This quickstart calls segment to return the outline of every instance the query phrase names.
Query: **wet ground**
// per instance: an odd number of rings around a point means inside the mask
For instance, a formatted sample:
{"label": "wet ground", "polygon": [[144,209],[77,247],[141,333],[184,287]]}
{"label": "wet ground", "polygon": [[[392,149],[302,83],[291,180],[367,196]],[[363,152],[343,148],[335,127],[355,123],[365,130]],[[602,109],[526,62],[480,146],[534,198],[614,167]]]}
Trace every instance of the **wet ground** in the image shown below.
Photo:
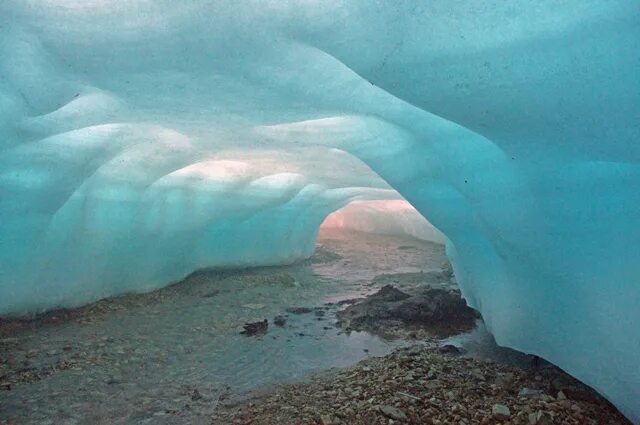
{"label": "wet ground", "polygon": [[[420,284],[425,272],[440,271],[446,262],[443,246],[417,240],[339,231],[320,234],[317,253],[309,260],[291,266],[227,271],[212,270],[195,273],[182,282],[150,294],[125,296],[103,301],[78,310],[50,313],[35,320],[0,322],[0,424],[145,424],[188,424],[209,423],[218,403],[281,382],[298,380],[320,370],[351,365],[366,357],[387,354],[405,342],[384,340],[364,332],[345,333],[335,326],[335,312],[342,307],[339,301],[370,294],[391,281],[399,288],[410,289]],[[257,338],[240,335],[244,322],[269,319],[268,333]],[[311,311],[303,314],[286,313],[290,307],[311,307]],[[272,318],[284,314],[287,322],[284,327],[273,326]]]}
{"label": "wet ground", "polygon": [[366,359],[352,367],[324,372],[300,383],[281,385],[270,391],[236,403],[225,403],[214,415],[214,424],[227,425],[391,425],[495,425],[499,424],[522,425],[631,425],[614,407],[591,390],[552,365],[546,364],[534,369],[487,361],[463,355],[452,346],[430,347],[423,344],[399,349],[386,356]]}

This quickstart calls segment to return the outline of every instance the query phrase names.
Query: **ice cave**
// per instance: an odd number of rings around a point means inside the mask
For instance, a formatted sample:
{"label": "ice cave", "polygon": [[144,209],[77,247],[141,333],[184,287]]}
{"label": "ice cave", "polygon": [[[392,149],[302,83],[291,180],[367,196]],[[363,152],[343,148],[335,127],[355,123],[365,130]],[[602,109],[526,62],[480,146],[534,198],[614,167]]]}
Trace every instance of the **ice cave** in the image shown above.
{"label": "ice cave", "polygon": [[[362,359],[390,353],[386,340],[359,331],[348,337],[321,322],[345,305],[331,295],[365,296],[392,281],[391,272],[426,280],[432,263],[450,262],[456,288],[496,344],[553,366],[594,390],[611,412],[617,410],[631,423],[640,424],[640,5],[637,0],[323,0],[0,0],[0,423],[168,423],[211,423],[212,410],[194,418],[195,404],[225,399],[214,385],[228,379],[246,391],[303,377],[330,367],[351,367]],[[401,388],[375,403],[374,410],[308,408],[317,423],[503,423],[524,424],[611,423],[593,415],[566,391],[545,392],[542,373],[514,395],[505,390],[468,418],[446,398]],[[257,339],[237,335],[243,321],[264,319],[270,331]],[[190,402],[162,409],[153,403],[186,397]],[[273,419],[240,422],[222,418],[213,423],[291,423]],[[297,325],[295,349],[280,346]],[[330,306],[309,314],[292,304]],[[428,419],[453,410],[459,420]],[[495,392],[498,384],[484,377],[480,383]],[[76,384],[84,391],[73,400],[69,394]],[[239,378],[252,369],[251,386]]]}

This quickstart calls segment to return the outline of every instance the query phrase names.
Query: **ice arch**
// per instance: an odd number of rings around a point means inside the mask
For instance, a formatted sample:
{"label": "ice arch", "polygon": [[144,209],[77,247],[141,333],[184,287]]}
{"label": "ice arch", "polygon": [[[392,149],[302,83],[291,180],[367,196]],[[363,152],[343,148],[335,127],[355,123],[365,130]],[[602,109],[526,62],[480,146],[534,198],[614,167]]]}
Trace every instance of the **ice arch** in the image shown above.
{"label": "ice arch", "polygon": [[[479,309],[500,343],[545,356],[600,390],[636,422],[640,422],[639,318],[640,206],[639,130],[640,90],[637,69],[640,56],[639,7],[633,0],[537,1],[436,0],[428,2],[313,1],[235,2],[192,1],[178,6],[167,0],[26,0],[0,4],[0,312],[17,312],[74,303],[122,291],[158,287],[197,267],[219,264],[260,264],[287,261],[309,254],[316,227],[327,213],[355,198],[389,198],[393,186],[447,236],[449,254],[468,301]],[[381,179],[353,157],[365,162]]]}
{"label": "ice arch", "polygon": [[402,199],[392,200],[356,200],[351,202],[344,207],[328,215],[321,225],[321,229],[344,229],[370,233],[388,235],[407,236],[439,244],[445,243],[446,239],[442,233],[432,225],[416,210],[406,201]]}

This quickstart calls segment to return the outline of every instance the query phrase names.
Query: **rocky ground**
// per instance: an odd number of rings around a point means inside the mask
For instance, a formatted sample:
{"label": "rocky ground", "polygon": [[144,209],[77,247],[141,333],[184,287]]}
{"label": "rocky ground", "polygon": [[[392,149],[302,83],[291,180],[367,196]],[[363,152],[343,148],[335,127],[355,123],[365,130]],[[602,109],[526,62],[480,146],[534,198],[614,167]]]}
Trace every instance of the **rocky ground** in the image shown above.
{"label": "rocky ground", "polygon": [[[259,394],[238,404],[226,404],[214,415],[213,424],[263,424],[267,425],[306,424],[328,425],[333,424],[367,425],[384,424],[487,424],[504,423],[528,425],[563,424],[625,424],[629,423],[609,403],[589,388],[550,364],[531,357],[531,369],[483,361],[464,356],[462,349],[451,345],[437,346],[439,338],[457,334],[473,327],[478,315],[461,299],[459,291],[444,275],[428,277],[433,284],[411,288],[404,292],[393,286],[399,275],[384,275],[377,278],[384,286],[377,292],[363,299],[344,301],[347,307],[337,313],[338,323],[345,331],[363,330],[387,337],[420,340],[423,344],[399,350],[387,356],[365,360],[354,367],[318,375],[309,382],[287,385],[271,392]],[[414,276],[423,282],[424,276]],[[307,311],[291,311],[300,314]]]}
{"label": "rocky ground", "polygon": [[328,425],[333,424],[365,425],[388,424],[511,424],[533,425],[556,424],[630,424],[610,404],[590,389],[551,365],[544,366],[535,371],[476,360],[462,355],[451,346],[437,348],[417,345],[407,349],[402,349],[384,357],[367,359],[350,368],[331,371],[315,376],[311,381],[283,386],[270,392],[256,395],[239,403],[222,405],[213,417],[213,424],[291,425],[312,424]]}

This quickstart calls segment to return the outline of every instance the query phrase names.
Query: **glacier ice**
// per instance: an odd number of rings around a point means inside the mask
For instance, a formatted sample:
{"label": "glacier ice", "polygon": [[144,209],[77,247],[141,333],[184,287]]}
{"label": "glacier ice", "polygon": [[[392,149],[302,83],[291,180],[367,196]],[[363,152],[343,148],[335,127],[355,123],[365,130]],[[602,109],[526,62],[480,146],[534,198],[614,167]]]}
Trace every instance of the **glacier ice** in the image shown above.
{"label": "glacier ice", "polygon": [[447,237],[447,249],[467,301],[479,310],[499,343],[547,358],[598,389],[635,422],[640,424],[640,290],[637,280],[640,275],[640,72],[640,5],[634,0],[529,1],[433,0],[428,2],[316,1],[171,2],[167,0],[28,0],[0,2],[0,313],[16,314],[59,306],[74,306],[99,297],[160,287],[200,267],[286,263],[310,254],[318,227],[327,215],[353,201],[401,199],[395,189]]}
{"label": "glacier ice", "polygon": [[441,244],[446,242],[445,236],[429,222],[414,208],[407,201],[400,199],[393,199],[389,200],[354,200],[344,207],[328,215],[321,225],[321,229],[344,229],[377,234],[405,236]]}

